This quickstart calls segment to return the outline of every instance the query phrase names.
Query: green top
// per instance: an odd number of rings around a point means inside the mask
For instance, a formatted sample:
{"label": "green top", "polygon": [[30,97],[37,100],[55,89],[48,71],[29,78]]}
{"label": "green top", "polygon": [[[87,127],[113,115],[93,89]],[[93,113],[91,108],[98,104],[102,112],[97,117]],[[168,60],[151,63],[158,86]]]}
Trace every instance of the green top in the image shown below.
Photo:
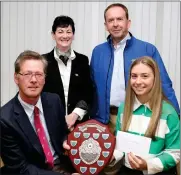
{"label": "green top", "polygon": [[[179,118],[173,106],[168,103],[164,101],[163,102],[162,107],[162,111],[157,129],[155,136],[156,139],[151,141],[150,149],[148,157],[146,160],[147,164],[148,170],[145,174],[154,174],[168,169],[176,165],[180,159],[180,125]],[[148,104],[142,105],[136,98],[135,103],[133,109],[133,113],[132,120],[129,127],[128,132],[130,133],[144,136],[148,126],[152,112]],[[118,111],[116,126],[116,133],[118,132],[117,131],[121,130],[121,125],[122,117],[124,110],[124,104],[121,104]],[[129,162],[125,160],[125,165],[130,168]]]}

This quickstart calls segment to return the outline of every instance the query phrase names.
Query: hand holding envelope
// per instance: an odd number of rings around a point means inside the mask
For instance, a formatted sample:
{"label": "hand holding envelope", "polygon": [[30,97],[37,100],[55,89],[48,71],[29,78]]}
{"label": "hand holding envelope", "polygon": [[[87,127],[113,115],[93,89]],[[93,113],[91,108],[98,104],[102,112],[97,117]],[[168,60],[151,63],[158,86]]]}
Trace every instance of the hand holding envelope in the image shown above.
{"label": "hand holding envelope", "polygon": [[122,152],[124,152],[128,154],[128,160],[130,164],[133,169],[142,170],[148,169],[147,168],[147,164],[145,160],[144,159],[148,156],[150,148],[151,140],[151,139],[146,137],[129,133],[120,131],[117,132],[116,141],[116,149]]}
{"label": "hand holding envelope", "polygon": [[132,153],[127,153],[128,155],[128,159],[129,163],[133,169],[140,170],[146,170],[147,168],[147,162],[145,160],[138,156],[136,156]]}
{"label": "hand holding envelope", "polygon": [[120,131],[117,132],[116,141],[116,149],[123,152],[128,153],[132,152],[133,153],[137,156],[139,156],[143,158],[146,158],[149,153],[151,141],[151,139],[147,137],[142,136],[129,133]]}

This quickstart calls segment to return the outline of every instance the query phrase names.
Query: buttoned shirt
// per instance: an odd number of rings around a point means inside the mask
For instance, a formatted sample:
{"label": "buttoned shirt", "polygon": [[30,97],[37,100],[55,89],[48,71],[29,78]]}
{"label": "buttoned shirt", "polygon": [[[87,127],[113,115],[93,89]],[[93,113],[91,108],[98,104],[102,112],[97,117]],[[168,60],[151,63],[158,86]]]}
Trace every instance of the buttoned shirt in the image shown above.
{"label": "buttoned shirt", "polygon": [[123,53],[126,45],[126,41],[131,38],[130,37],[129,32],[124,39],[117,44],[118,45],[114,47],[114,65],[112,77],[111,87],[110,104],[115,106],[119,107],[120,103],[125,101],[125,86],[124,69],[124,57]]}
{"label": "buttoned shirt", "polygon": [[[55,46],[54,51],[54,56],[58,64],[59,70],[61,77],[63,85],[64,91],[66,111],[66,116],[67,114],[67,106],[68,98],[69,86],[71,70],[72,60],[73,60],[77,57],[76,56],[74,52],[73,49],[69,50],[70,54],[69,58],[67,62],[67,66],[63,63],[61,59],[59,59],[59,57],[61,53],[59,50],[57,54],[57,49]],[[76,108],[72,111],[75,113],[79,116],[78,120],[81,120],[83,117],[87,112],[87,111],[80,108]]]}

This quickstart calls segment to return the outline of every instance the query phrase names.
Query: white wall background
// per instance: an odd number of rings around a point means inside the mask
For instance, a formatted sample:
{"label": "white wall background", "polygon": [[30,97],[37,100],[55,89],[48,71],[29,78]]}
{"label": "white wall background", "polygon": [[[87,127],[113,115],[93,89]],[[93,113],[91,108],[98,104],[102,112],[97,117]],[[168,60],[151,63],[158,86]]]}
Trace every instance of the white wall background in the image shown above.
{"label": "white wall background", "polygon": [[[51,51],[54,45],[54,43],[51,37],[51,28],[55,17],[59,15],[68,15],[74,19],[76,29],[75,34],[75,39],[73,45],[75,50],[91,57],[92,50],[96,45],[105,41],[107,34],[104,27],[104,21],[103,14],[106,7],[117,0],[112,2],[1,2],[1,106],[11,99],[17,93],[17,88],[13,80],[14,66],[13,64],[19,53],[27,49],[32,49],[42,54]],[[152,43],[156,45],[162,57],[173,84],[178,100],[180,101],[180,2],[121,2],[128,7],[130,18],[132,21],[131,30],[132,34],[138,38]]]}

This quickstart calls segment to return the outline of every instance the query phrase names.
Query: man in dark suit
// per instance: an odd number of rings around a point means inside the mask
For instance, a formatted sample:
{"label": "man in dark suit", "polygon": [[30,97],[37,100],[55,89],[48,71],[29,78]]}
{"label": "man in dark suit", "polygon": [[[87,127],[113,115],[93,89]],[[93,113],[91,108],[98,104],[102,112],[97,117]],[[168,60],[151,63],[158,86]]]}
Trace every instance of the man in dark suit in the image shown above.
{"label": "man in dark suit", "polygon": [[66,16],[59,16],[54,19],[52,30],[52,36],[56,43],[55,48],[49,53],[42,55],[47,58],[48,63],[47,74],[45,84],[43,91],[57,93],[62,101],[64,108],[66,112],[66,121],[69,129],[74,125],[76,121],[85,121],[89,119],[89,110],[91,102],[92,94],[92,84],[90,74],[89,62],[88,57],[82,54],[75,52],[71,47],[72,42],[74,38],[75,29],[74,22],[70,17]]}
{"label": "man in dark suit", "polygon": [[17,95],[1,108],[0,118],[1,134],[1,153],[2,159],[8,171],[8,174],[14,174],[43,175],[50,175],[63,174],[64,168],[63,161],[64,163],[64,149],[70,149],[66,142],[66,134],[68,129],[65,120],[65,113],[62,104],[58,95],[50,93],[41,93],[45,82],[45,79],[47,63],[46,59],[37,53],[32,51],[25,51],[19,55],[15,63],[15,69],[14,80],[20,89]]}

